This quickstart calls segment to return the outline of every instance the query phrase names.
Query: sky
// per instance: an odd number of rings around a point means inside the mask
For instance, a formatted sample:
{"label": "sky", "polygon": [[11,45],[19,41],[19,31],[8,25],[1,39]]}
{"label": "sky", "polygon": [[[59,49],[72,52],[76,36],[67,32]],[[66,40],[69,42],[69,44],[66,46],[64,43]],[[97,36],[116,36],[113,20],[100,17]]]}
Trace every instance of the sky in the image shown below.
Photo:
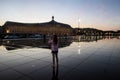
{"label": "sky", "polygon": [[72,26],[70,27],[77,28],[78,26],[78,22],[80,28],[95,28],[103,30],[120,30],[120,0],[0,0],[0,25],[2,26],[7,21],[12,21],[26,23],[39,23],[51,21],[53,15],[55,19],[55,21],[68,24]]}

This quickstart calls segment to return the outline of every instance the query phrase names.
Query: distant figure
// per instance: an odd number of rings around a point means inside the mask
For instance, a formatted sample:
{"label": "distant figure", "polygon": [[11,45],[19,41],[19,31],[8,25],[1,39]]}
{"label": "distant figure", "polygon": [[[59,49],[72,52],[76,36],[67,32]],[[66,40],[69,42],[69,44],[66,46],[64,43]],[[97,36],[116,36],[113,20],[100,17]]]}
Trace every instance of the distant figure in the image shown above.
{"label": "distant figure", "polygon": [[[58,80],[58,65],[59,67],[58,62],[58,40],[57,35],[53,35],[48,42],[50,44],[51,50],[53,61],[53,63],[52,68],[53,66],[52,70],[53,68],[52,75],[52,80]],[[56,60],[55,61],[55,59],[56,59]]]}
{"label": "distant figure", "polygon": [[43,43],[46,43],[46,35],[43,35]]}
{"label": "distant figure", "polygon": [[[57,35],[53,35],[49,41],[47,42],[50,44],[52,56],[53,58],[53,67],[58,66],[58,40]],[[55,61],[56,58],[56,63]]]}

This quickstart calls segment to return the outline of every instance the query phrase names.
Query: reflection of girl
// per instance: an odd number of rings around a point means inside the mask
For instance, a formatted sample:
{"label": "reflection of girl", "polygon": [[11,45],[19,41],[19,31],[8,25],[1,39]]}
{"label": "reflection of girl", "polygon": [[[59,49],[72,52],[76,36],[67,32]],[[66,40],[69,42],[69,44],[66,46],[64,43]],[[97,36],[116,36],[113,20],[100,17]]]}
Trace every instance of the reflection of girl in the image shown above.
{"label": "reflection of girl", "polygon": [[53,67],[52,78],[52,80],[59,80],[58,75],[58,65],[57,67]]}
{"label": "reflection of girl", "polygon": [[57,35],[53,35],[51,39],[50,39],[48,43],[49,43],[51,47],[51,51],[53,58],[53,67],[55,67],[55,59],[56,57],[56,62],[58,66],[58,40]]}
{"label": "reflection of girl", "polygon": [[[53,59],[53,71],[52,80],[58,80],[58,40],[57,35],[53,35],[49,41],[48,43],[49,43],[51,47],[51,51]],[[56,60],[56,65],[55,62],[55,58]]]}

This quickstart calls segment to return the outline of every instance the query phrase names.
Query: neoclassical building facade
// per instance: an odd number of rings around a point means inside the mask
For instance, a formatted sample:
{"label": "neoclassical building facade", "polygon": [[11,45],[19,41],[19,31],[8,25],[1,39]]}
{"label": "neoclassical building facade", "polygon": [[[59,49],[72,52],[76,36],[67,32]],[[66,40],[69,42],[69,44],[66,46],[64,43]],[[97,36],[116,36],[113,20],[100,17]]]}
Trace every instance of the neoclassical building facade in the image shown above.
{"label": "neoclassical building facade", "polygon": [[53,34],[62,35],[71,35],[72,34],[72,30],[73,30],[71,26],[70,25],[57,22],[54,20],[54,16],[52,16],[52,20],[50,22],[40,23],[23,23],[13,22],[7,21],[4,25],[4,29],[5,33],[16,34],[42,34],[49,35]]}

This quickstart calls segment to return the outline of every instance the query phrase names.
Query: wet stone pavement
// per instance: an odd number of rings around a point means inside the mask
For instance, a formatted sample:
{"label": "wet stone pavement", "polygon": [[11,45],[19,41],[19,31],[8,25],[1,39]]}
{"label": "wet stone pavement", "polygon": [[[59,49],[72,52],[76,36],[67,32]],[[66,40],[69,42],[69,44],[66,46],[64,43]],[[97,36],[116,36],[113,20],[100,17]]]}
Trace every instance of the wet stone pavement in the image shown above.
{"label": "wet stone pavement", "polygon": [[116,80],[120,80],[120,39],[115,39],[117,38],[113,39],[105,39],[97,41],[89,42],[79,42],[81,43],[76,42],[72,42],[69,46],[65,47],[59,49],[58,57],[59,59],[58,66],[53,67],[52,56],[50,49],[41,48],[33,47],[29,47],[12,50],[6,50],[5,46],[0,45],[0,80],[111,80],[109,79]]}

